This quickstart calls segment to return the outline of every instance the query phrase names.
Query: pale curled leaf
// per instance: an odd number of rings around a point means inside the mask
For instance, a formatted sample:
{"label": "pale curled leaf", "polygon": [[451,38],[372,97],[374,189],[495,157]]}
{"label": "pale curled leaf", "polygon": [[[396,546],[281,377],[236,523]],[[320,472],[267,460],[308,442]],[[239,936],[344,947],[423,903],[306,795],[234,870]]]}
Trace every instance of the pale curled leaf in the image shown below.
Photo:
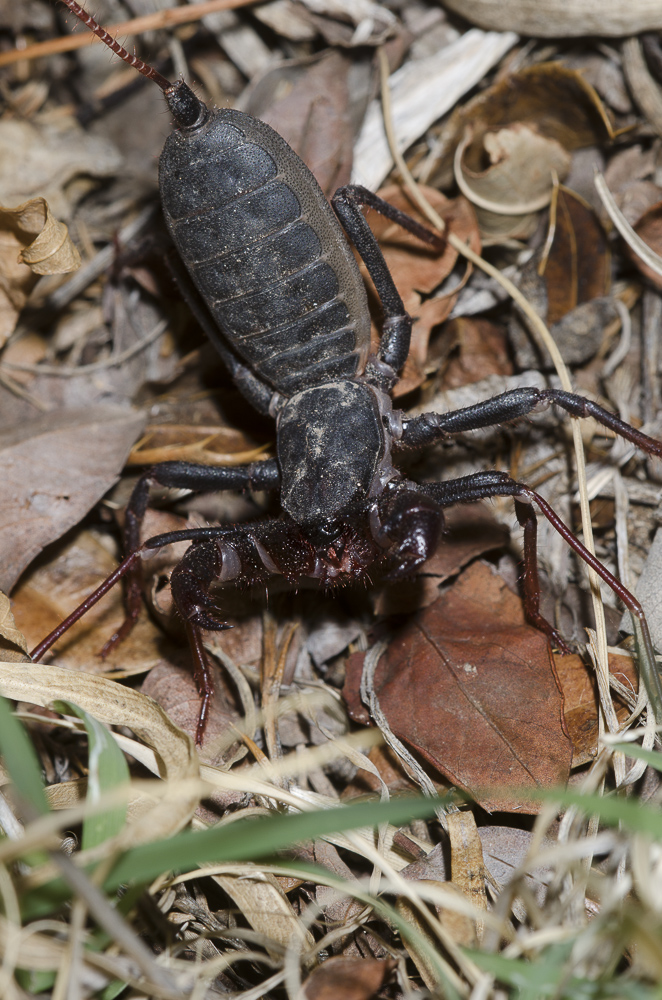
{"label": "pale curled leaf", "polygon": [[37,275],[67,273],[77,270],[81,264],[80,256],[69,236],[67,226],[54,217],[46,200],[40,196],[14,208],[0,207],[0,226],[4,234],[11,232],[21,248],[18,254],[18,260],[29,267]]}
{"label": "pale curled leaf", "polygon": [[[527,125],[515,123],[511,126],[494,132],[488,131],[475,139],[469,127],[457,148],[454,161],[455,178],[462,193],[474,204],[488,211],[503,215],[523,215],[540,210],[550,202],[553,190],[553,175],[564,177],[570,167],[570,156],[558,141],[539,134]],[[465,155],[474,144],[482,148],[489,157],[490,163],[486,170],[472,170]]]}
{"label": "pale curled leaf", "polygon": [[657,275],[662,276],[662,258],[651,249],[636,233],[626,220],[616,203],[608,188],[604,178],[601,173],[597,172],[595,178],[595,186],[606,210],[619,233],[637,256]]}

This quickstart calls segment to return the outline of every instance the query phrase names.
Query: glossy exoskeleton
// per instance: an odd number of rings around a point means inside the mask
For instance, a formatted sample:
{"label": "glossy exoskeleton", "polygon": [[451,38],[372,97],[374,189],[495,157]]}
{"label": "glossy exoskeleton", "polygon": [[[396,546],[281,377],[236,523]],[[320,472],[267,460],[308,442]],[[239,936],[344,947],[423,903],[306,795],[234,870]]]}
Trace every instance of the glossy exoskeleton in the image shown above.
{"label": "glossy exoskeleton", "polygon": [[[240,111],[210,111],[182,80],[173,84],[124,50],[72,0],[63,1],[124,60],[162,87],[177,128],[166,141],[158,170],[165,219],[192,287],[187,296],[238,387],[257,409],[275,418],[278,457],[231,469],[168,461],[149,470],[139,479],[126,510],[126,558],[113,575],[32,652],[35,660],[121,577],[127,576],[127,618],[106,651],[127,635],[141,608],[140,554],[172,542],[190,539],[193,543],[171,575],[173,600],[187,627],[201,701],[197,740],[203,737],[213,686],[200,631],[225,629],[209,588],[218,583],[255,584],[277,573],[293,582],[311,576],[327,587],[360,578],[377,562],[393,579],[410,574],[432,554],[441,537],[444,507],[489,497],[512,496],[524,536],[523,588],[527,617],[565,651],[564,640],[539,612],[534,503],[574,549],[606,581],[638,618],[644,619],[639,604],[572,534],[541,496],[504,473],[488,471],[440,483],[413,483],[398,472],[394,456],[470,430],[512,421],[553,403],[575,417],[589,416],[651,454],[662,455],[662,445],[585,398],[556,389],[520,388],[461,410],[410,417],[393,409],[390,395],[407,358],[412,324],[360,206],[373,207],[435,247],[444,241],[363,188],[347,187],[335,193],[331,208],[308,168],[272,128]],[[151,484],[197,491],[230,490],[278,490],[283,516],[254,523],[177,531],[140,543],[140,528]],[[378,354],[370,355],[370,321],[365,286],[338,219],[351,238],[372,276],[385,315]]]}

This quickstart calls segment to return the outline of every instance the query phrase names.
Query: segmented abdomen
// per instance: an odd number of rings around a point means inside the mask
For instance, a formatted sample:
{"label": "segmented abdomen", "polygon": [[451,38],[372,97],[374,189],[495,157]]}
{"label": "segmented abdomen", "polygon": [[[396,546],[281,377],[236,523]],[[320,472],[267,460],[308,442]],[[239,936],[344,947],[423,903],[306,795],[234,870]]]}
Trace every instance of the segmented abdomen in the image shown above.
{"label": "segmented abdomen", "polygon": [[334,379],[352,377],[363,369],[369,345],[370,325],[365,290],[355,261],[338,222],[312,175],[281,137],[268,126],[240,112],[224,111],[215,113],[201,131],[191,136],[176,131],[167,140],[160,162],[160,185],[165,217],[179,253],[225,338],[262,378],[285,395]]}

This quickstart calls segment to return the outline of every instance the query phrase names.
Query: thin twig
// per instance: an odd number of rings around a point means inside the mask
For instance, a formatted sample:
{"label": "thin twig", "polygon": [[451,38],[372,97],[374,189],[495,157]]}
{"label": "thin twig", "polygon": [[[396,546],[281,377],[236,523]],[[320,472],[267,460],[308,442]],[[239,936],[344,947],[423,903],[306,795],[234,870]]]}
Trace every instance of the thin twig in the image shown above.
{"label": "thin twig", "polygon": [[[257,0],[205,0],[205,2],[161,10],[145,16],[114,24],[105,28],[113,35],[133,36],[153,30],[169,28],[197,21],[212,13],[239,8],[253,4]],[[76,50],[88,44],[94,44],[100,41],[92,32],[87,31],[55,39],[0,53],[0,67],[26,60],[31,60],[52,55]]]}

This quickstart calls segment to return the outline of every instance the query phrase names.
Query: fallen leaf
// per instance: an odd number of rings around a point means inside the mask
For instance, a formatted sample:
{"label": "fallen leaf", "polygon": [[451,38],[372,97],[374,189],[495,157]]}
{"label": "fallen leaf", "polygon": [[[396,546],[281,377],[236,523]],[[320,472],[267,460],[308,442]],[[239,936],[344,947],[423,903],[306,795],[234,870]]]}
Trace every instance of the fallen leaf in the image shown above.
{"label": "fallen leaf", "polygon": [[482,131],[469,127],[457,148],[454,163],[456,180],[461,191],[474,205],[483,239],[491,240],[530,236],[537,222],[537,212],[548,204],[553,195],[555,176],[563,179],[569,171],[571,159],[569,153],[556,139],[540,134],[535,126],[516,122],[506,128]]}
{"label": "fallen leaf", "polygon": [[[563,713],[573,748],[573,768],[594,759],[597,754],[599,736],[597,683],[594,670],[576,655],[565,656],[555,655],[556,670],[563,694]],[[610,673],[636,696],[638,689],[638,679],[637,670],[631,657],[610,653],[608,658]],[[617,717],[622,723],[629,717],[631,708],[614,692],[614,701]]]}
{"label": "fallen leaf", "polygon": [[[568,779],[572,748],[561,727],[561,696],[556,683],[547,637],[525,622],[521,602],[487,564],[475,563],[432,606],[419,613],[395,636],[377,667],[374,692],[394,734],[419,753],[454,784],[469,791],[484,808],[536,813],[540,804],[525,799],[526,789],[560,785]],[[364,654],[354,654],[348,661],[344,695],[350,714],[356,721],[365,722],[367,717],[358,696]]]}
{"label": "fallen leaf", "polygon": [[438,160],[431,183],[447,183],[452,178],[455,153],[465,134],[467,126],[473,127],[475,136],[490,130],[502,129],[517,123],[531,127],[541,136],[554,140],[567,152],[611,139],[615,136],[608,115],[596,92],[577,71],[565,67],[556,61],[535,65],[502,77],[493,85],[454,111],[445,125],[440,138]]}
{"label": "fallen leaf", "polygon": [[481,27],[498,31],[515,30],[522,34],[543,37],[572,37],[588,35],[607,36],[629,36],[642,32],[662,29],[662,12],[656,0],[632,0],[627,5],[620,0],[576,0],[570,5],[564,0],[537,0],[533,3],[529,0],[445,0],[446,6]]}
{"label": "fallen leaf", "polygon": [[371,1000],[385,984],[397,966],[397,961],[391,958],[380,960],[374,959],[350,958],[338,956],[326,960],[313,971],[303,984],[303,995],[306,1000]]}
{"label": "fallen leaf", "polygon": [[611,283],[611,258],[604,229],[590,205],[576,193],[561,185],[556,185],[550,208],[550,228],[551,246],[541,261],[539,272],[545,279],[548,304],[546,322],[552,326],[578,305],[608,294]]}
{"label": "fallen leaf", "polygon": [[14,329],[19,315],[40,275],[64,273],[76,270],[81,264],[80,255],[69,237],[67,227],[54,217],[46,200],[40,196],[14,208],[0,207],[0,348]]}
{"label": "fallen leaf", "polygon": [[[429,339],[432,329],[446,319],[453,307],[462,284],[455,285],[452,293],[439,296],[432,295],[453,270],[459,255],[449,244],[439,253],[376,211],[370,210],[365,215],[378,241],[386,263],[404,303],[405,308],[414,319],[409,357],[402,376],[394,391],[396,398],[412,390],[423,382]],[[476,252],[480,254],[480,242],[476,220],[471,206],[465,198],[448,199],[435,189],[423,187],[422,191],[453,233]],[[380,197],[429,228],[429,223],[412,205],[401,187],[393,185],[378,191]],[[359,262],[376,307],[374,311],[381,322],[381,310],[377,303],[376,292],[364,264]],[[373,343],[376,348],[379,337],[378,327],[373,325]]]}
{"label": "fallen leaf", "polygon": [[[117,560],[96,532],[80,530],[47,560],[42,559],[23,575],[12,596],[15,618],[32,648],[61,622],[113,572],[117,565]],[[115,679],[146,672],[168,656],[168,648],[160,630],[146,613],[140,617],[129,639],[103,660],[98,655],[105,643],[117,630],[124,619],[123,589],[120,584],[114,587],[61,638],[55,648],[58,665],[69,669],[101,674],[111,674]]]}
{"label": "fallen leaf", "polygon": [[0,489],[0,555],[2,559],[0,574],[0,589],[9,592],[19,576],[45,545],[60,537],[83,517],[117,480],[131,445],[143,426],[143,414],[127,409],[98,407],[41,417],[0,433],[0,451],[3,473]]}
{"label": "fallen leaf", "polygon": [[[121,159],[115,146],[108,140],[84,131],[71,119],[59,119],[57,126],[33,123],[6,116],[0,123],[0,204],[20,204],[37,195],[45,197],[57,217],[69,220],[72,210],[71,191],[65,191],[73,178],[83,175],[102,177],[112,176],[121,167]],[[86,192],[82,188],[77,194],[79,198]]]}
{"label": "fallen leaf", "polygon": [[[167,714],[176,726],[193,738],[196,732],[200,709],[200,697],[193,676],[190,649],[180,650],[178,666],[175,662],[162,662],[151,671],[142,684],[141,692],[154,700]],[[210,667],[215,673],[215,693],[210,706],[203,743],[199,751],[202,760],[220,767],[229,758],[236,759],[236,743],[228,740],[229,729],[240,722],[241,716],[228,702],[215,666],[211,662]],[[227,749],[219,760],[214,752],[221,741]]]}
{"label": "fallen leaf", "polygon": [[[658,202],[644,212],[636,222],[633,227],[636,233],[658,256],[662,256],[662,200]],[[657,288],[662,288],[662,276],[650,267],[626,244],[628,254],[641,273]]]}
{"label": "fallen leaf", "polygon": [[175,424],[147,426],[145,434],[133,447],[127,459],[127,465],[152,465],[167,461],[183,461],[212,466],[247,464],[261,458],[267,446],[256,446],[241,432],[229,427],[225,428]]}
{"label": "fallen leaf", "polygon": [[513,367],[509,357],[507,339],[504,329],[485,319],[479,319],[472,317],[460,317],[447,322],[442,333],[447,346],[455,350],[443,371],[442,384],[444,388],[453,388],[477,382],[492,375],[512,375]]}
{"label": "fallen leaf", "polygon": [[4,593],[0,592],[0,654],[4,660],[23,662],[28,658],[28,647],[26,639],[22,631],[17,627],[9,599]]}
{"label": "fallen leaf", "polygon": [[[252,878],[247,874],[236,875],[230,874],[215,874],[210,877],[236,904],[241,915],[257,933],[264,936],[266,949],[275,958],[282,955],[284,949],[294,940],[302,950],[313,949],[315,941],[312,933],[295,912],[291,903],[273,875],[269,873],[262,873]],[[269,941],[274,943],[273,947],[269,947]]]}
{"label": "fallen leaf", "polygon": [[278,92],[270,76],[269,104],[259,109],[253,103],[249,109],[277,131],[303,160],[312,172],[326,195],[330,197],[340,187],[349,182],[352,162],[353,130],[348,111],[349,98],[348,81],[350,61],[338,51],[332,51],[310,65],[295,67],[296,77],[284,96],[274,101],[274,93]]}

